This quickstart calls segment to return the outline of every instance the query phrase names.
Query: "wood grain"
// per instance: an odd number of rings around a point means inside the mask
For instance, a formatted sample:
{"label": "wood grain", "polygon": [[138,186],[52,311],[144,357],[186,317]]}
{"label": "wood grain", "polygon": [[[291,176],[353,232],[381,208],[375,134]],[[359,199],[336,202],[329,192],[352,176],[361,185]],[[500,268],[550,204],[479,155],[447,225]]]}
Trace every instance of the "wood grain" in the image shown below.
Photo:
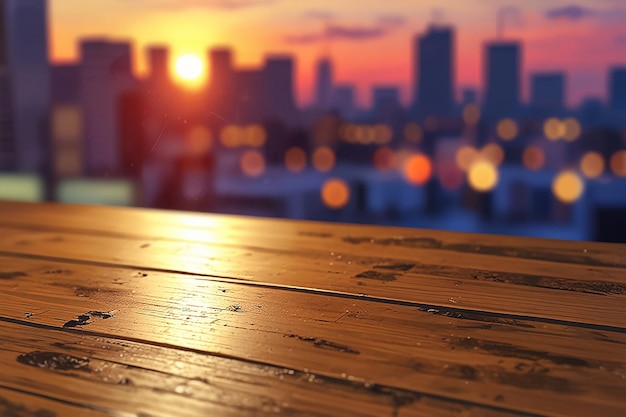
{"label": "wood grain", "polygon": [[626,252],[624,246],[416,230],[97,207],[0,203],[0,414],[30,415],[381,415],[484,416],[537,415],[557,416],[618,415],[626,414]]}

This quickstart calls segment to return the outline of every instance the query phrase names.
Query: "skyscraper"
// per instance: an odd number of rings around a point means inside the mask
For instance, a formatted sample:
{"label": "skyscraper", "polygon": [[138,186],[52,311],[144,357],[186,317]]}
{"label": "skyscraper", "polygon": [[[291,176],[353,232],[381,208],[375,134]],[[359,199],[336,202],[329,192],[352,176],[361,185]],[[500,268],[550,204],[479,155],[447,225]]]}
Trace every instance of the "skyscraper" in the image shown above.
{"label": "skyscraper", "polygon": [[424,35],[416,37],[414,43],[413,81],[414,85],[414,106],[419,118],[431,116],[445,117],[450,115],[454,107],[455,75],[454,44],[454,32],[452,28],[432,26]]}
{"label": "skyscraper", "polygon": [[227,48],[214,48],[209,51],[210,72],[209,95],[209,106],[211,111],[228,119],[231,117],[234,110],[234,95],[235,91],[233,62],[232,51]]}
{"label": "skyscraper", "polygon": [[379,122],[392,123],[400,110],[400,93],[398,88],[393,86],[377,86],[372,89],[373,109],[373,116],[375,120]]}
{"label": "skyscraper", "polygon": [[161,84],[166,84],[169,80],[169,74],[168,67],[169,55],[167,47],[163,46],[153,46],[148,49],[149,71],[149,77],[151,81]]}
{"label": "skyscraper", "polygon": [[565,104],[565,74],[561,72],[553,73],[538,73],[531,76],[531,96],[530,103],[533,108],[543,111],[558,111],[563,109]]}
{"label": "skyscraper", "polygon": [[610,106],[614,109],[618,109],[622,110],[626,109],[626,67],[615,67],[610,69],[609,82],[609,98]]}
{"label": "skyscraper", "polygon": [[316,71],[316,84],[315,107],[318,109],[327,111],[331,109],[332,105],[333,85],[333,69],[331,60],[328,58],[323,58],[318,61]]}
{"label": "skyscraper", "polygon": [[354,85],[348,84],[343,85],[338,85],[334,90],[332,96],[332,108],[337,111],[344,118],[349,119],[353,118],[356,112],[356,90]]}
{"label": "skyscraper", "polygon": [[48,119],[50,95],[50,78],[48,62],[46,6],[46,0],[1,0],[0,5],[0,126],[0,169],[28,171],[41,171],[44,167],[44,158],[48,144]]}
{"label": "skyscraper", "polygon": [[494,42],[486,45],[484,59],[484,81],[485,95],[484,108],[486,117],[492,120],[509,116],[515,116],[519,110],[520,104],[521,76],[521,45],[517,42]]}
{"label": "skyscraper", "polygon": [[266,102],[264,114],[264,118],[269,119],[278,119],[290,124],[294,123],[296,116],[296,109],[294,93],[294,59],[290,56],[271,56],[266,59],[264,71],[264,97]]}
{"label": "skyscraper", "polygon": [[129,43],[121,42],[113,42],[97,39],[82,41],[80,47],[81,60],[80,75],[80,83],[81,101],[84,117],[85,145],[85,167],[88,174],[95,175],[116,175],[122,172],[121,163],[121,139],[118,128],[119,101],[121,94],[133,87],[134,82],[131,71],[131,49]]}

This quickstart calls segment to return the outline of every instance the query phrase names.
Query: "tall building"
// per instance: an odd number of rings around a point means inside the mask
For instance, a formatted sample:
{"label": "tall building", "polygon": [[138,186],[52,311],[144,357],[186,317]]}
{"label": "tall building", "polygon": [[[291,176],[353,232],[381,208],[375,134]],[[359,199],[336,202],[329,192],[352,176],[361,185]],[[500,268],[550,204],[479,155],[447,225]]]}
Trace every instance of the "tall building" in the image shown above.
{"label": "tall building", "polygon": [[377,86],[372,89],[373,109],[373,118],[378,122],[392,123],[397,116],[401,109],[400,100],[400,93],[398,87],[388,86]]}
{"label": "tall building", "polygon": [[328,58],[323,58],[318,61],[316,71],[316,82],[315,107],[318,109],[327,111],[331,109],[332,105],[333,85],[333,69],[331,60]]}
{"label": "tall building", "polygon": [[519,42],[494,42],[486,45],[484,59],[484,86],[485,92],[484,111],[487,118],[493,120],[509,116],[515,116],[518,112],[520,108],[521,74],[521,47]]}
{"label": "tall building", "polygon": [[264,71],[264,99],[265,103],[263,115],[265,119],[276,119],[281,120],[288,124],[294,124],[296,117],[296,109],[294,89],[294,59],[290,56],[271,56],[266,59]]}
{"label": "tall building", "polygon": [[454,32],[453,28],[432,26],[424,35],[415,37],[413,56],[414,54],[413,71],[414,95],[414,106],[420,118],[429,116],[442,117],[449,116],[453,110],[454,106],[455,76],[454,43]]}
{"label": "tall building", "polygon": [[333,92],[331,101],[333,110],[336,110],[344,119],[350,119],[354,117],[356,113],[356,89],[354,85],[346,84],[336,86]]}
{"label": "tall building", "polygon": [[83,172],[84,140],[83,115],[81,110],[80,79],[80,66],[73,64],[64,64],[51,66],[51,152],[53,173],[56,178],[81,176]]}
{"label": "tall building", "polygon": [[558,111],[563,109],[565,105],[565,74],[561,72],[553,73],[538,73],[531,76],[531,93],[530,104],[532,108],[544,111]]}
{"label": "tall building", "polygon": [[85,140],[84,146],[85,154],[84,162],[87,173],[91,175],[118,175],[123,171],[121,165],[121,138],[119,132],[119,125],[118,114],[120,96],[125,92],[133,88],[134,82],[131,70],[131,48],[129,43],[96,39],[82,41],[80,45],[81,64],[80,71],[80,82],[81,102],[83,113]]}
{"label": "tall building", "polygon": [[609,82],[609,100],[611,108],[623,110],[626,109],[626,67],[615,67],[610,69]]}
{"label": "tall building", "polygon": [[48,145],[48,126],[50,91],[50,76],[48,62],[47,33],[47,4],[45,0],[1,0],[0,5],[0,127],[0,169],[27,171],[41,171],[45,166],[45,157]]}
{"label": "tall building", "polygon": [[234,103],[235,101],[233,97],[235,92],[233,60],[232,51],[227,48],[220,47],[209,50],[210,73],[209,92],[209,107],[212,112],[219,114],[226,119],[230,119],[234,110]]}
{"label": "tall building", "polygon": [[163,46],[153,46],[148,49],[149,73],[149,77],[151,81],[159,83],[165,83],[169,82],[169,71],[168,67],[169,61],[169,53],[167,47]]}

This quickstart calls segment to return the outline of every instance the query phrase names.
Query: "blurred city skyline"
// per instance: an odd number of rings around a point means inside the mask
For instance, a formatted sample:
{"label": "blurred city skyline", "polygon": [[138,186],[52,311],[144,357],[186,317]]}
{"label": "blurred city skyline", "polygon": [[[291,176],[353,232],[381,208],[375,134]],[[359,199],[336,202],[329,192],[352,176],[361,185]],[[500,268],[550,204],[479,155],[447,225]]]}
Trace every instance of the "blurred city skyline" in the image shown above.
{"label": "blurred city skyline", "polygon": [[169,45],[173,58],[191,52],[206,60],[208,50],[216,46],[228,46],[236,52],[236,64],[241,67],[260,66],[266,54],[285,53],[293,55],[297,62],[295,69],[296,99],[300,105],[310,104],[314,97],[316,60],[328,53],[333,58],[335,77],[339,83],[355,83],[359,105],[371,105],[371,87],[378,85],[399,86],[402,102],[408,104],[412,95],[412,44],[414,36],[424,33],[432,22],[455,28],[456,89],[455,98],[460,101],[462,88],[476,88],[482,93],[484,43],[496,40],[499,27],[503,39],[521,41],[523,70],[522,99],[528,101],[530,87],[527,75],[537,72],[564,71],[567,75],[567,105],[575,106],[588,96],[606,100],[608,67],[626,64],[626,3],[613,0],[571,2],[567,1],[466,1],[451,8],[441,1],[419,1],[391,0],[384,3],[360,2],[357,9],[352,1],[331,2],[321,1],[312,6],[304,2],[238,0],[134,1],[113,0],[106,3],[79,3],[67,0],[52,0],[50,4],[50,56],[53,63],[77,60],[80,38],[105,38],[133,42],[133,66],[136,73],[143,75],[147,72],[146,46],[157,44]]}

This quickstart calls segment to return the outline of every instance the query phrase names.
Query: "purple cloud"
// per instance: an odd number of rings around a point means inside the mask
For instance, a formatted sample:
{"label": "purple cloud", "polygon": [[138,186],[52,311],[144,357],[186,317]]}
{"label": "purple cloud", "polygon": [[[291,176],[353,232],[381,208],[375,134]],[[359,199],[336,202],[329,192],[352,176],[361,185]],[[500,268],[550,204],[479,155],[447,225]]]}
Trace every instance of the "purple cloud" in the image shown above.
{"label": "purple cloud", "polygon": [[554,20],[559,19],[575,21],[594,16],[598,13],[595,10],[577,5],[571,5],[550,9],[546,11],[546,18]]}

